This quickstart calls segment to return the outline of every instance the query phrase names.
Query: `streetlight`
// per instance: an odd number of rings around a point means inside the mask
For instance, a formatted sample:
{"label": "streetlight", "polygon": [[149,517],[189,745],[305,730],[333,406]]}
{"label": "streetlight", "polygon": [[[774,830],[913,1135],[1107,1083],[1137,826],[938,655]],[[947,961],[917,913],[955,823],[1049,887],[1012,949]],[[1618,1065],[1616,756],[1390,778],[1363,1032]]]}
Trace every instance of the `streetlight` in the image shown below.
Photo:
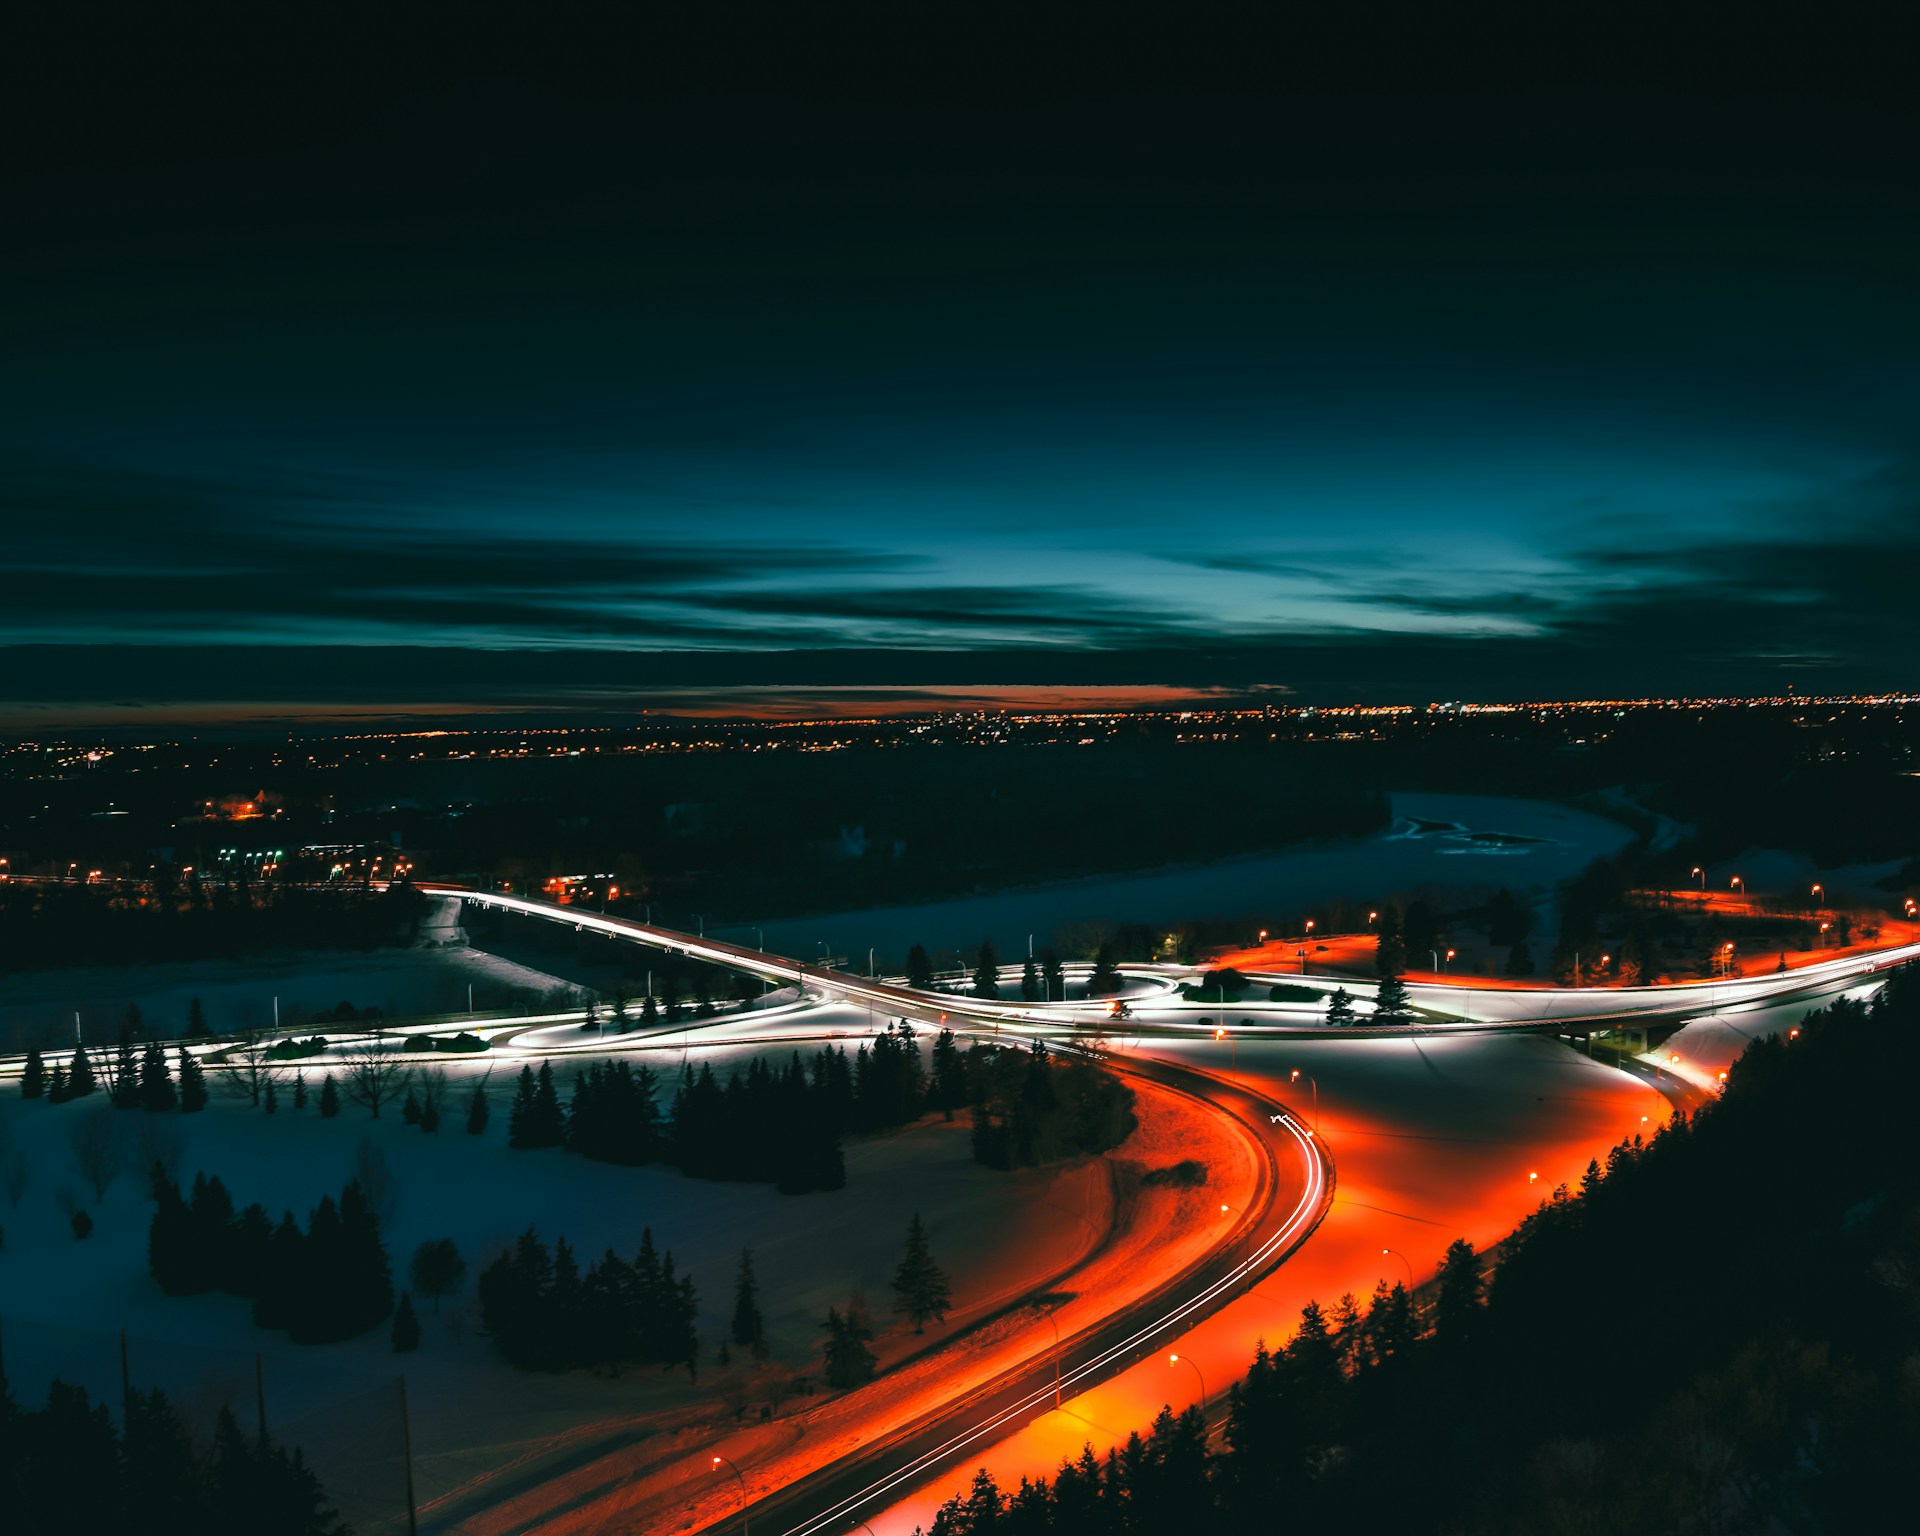
{"label": "streetlight", "polygon": [[[1315,1133],[1318,1134],[1320,1125],[1317,1096],[1317,1080],[1310,1074],[1305,1074],[1312,1088]],[[1296,1082],[1302,1077],[1303,1073],[1301,1069],[1295,1068],[1290,1072],[1290,1082]]]}
{"label": "streetlight", "polygon": [[1690,872],[1691,876],[1698,878],[1700,883],[1700,890],[1703,898],[1705,894],[1705,877],[1703,868],[1700,866],[1694,866]]}
{"label": "streetlight", "polygon": [[1405,1255],[1394,1249],[1384,1246],[1381,1251],[1383,1256],[1389,1255],[1399,1258],[1405,1267],[1407,1274],[1407,1288],[1410,1294],[1414,1287],[1413,1271],[1410,1264]]}
{"label": "streetlight", "polygon": [[744,1479],[736,1465],[727,1458],[716,1454],[712,1458],[712,1470],[717,1471],[724,1465],[731,1471],[739,1485],[742,1499],[742,1534],[746,1536],[749,1530],[748,1519],[748,1504]]}
{"label": "streetlight", "polygon": [[1370,926],[1374,925],[1378,916],[1378,910],[1370,910],[1368,914],[1367,920]]}
{"label": "streetlight", "polygon": [[1730,890],[1737,888],[1741,888],[1744,895],[1743,882],[1742,877],[1735,875],[1730,878]]}
{"label": "streetlight", "polygon": [[1825,936],[1831,928],[1831,922],[1824,921],[1819,924],[1819,931],[1822,936],[1823,945],[1826,941]]}
{"label": "streetlight", "polygon": [[1450,948],[1445,953],[1445,961],[1450,962],[1456,957],[1456,951]]}
{"label": "streetlight", "polygon": [[1258,937],[1260,945],[1264,946],[1268,936],[1268,930],[1263,928],[1259,932]]}
{"label": "streetlight", "polygon": [[1530,1171],[1528,1175],[1529,1187],[1538,1181],[1539,1175],[1537,1171]]}
{"label": "streetlight", "polygon": [[1814,883],[1811,888],[1811,895],[1816,899],[1822,896],[1824,889],[1823,885],[1819,883]]}
{"label": "streetlight", "polygon": [[1214,1035],[1215,1041],[1226,1040],[1229,1044],[1233,1068],[1237,1071],[1237,1040],[1233,1037],[1223,1028],[1216,1028]]}
{"label": "streetlight", "polygon": [[1184,1357],[1177,1353],[1171,1353],[1169,1357],[1169,1364],[1186,1363],[1194,1370],[1200,1389],[1200,1406],[1204,1408],[1207,1396],[1204,1379],[1196,1362],[1189,1357]]}

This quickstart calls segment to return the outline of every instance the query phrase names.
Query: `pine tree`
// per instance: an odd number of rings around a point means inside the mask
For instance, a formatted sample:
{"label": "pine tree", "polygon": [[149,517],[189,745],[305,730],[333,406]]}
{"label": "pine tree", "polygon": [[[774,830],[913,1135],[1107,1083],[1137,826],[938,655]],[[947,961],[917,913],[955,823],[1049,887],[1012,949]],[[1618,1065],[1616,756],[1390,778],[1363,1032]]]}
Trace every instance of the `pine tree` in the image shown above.
{"label": "pine tree", "polygon": [[1434,1334],[1444,1348],[1458,1348],[1470,1342],[1479,1318],[1483,1286],[1478,1257],[1472,1245],[1458,1238],[1447,1248],[1439,1274],[1434,1314]]}
{"label": "pine tree", "polygon": [[422,1104],[420,1115],[419,1124],[422,1131],[429,1134],[436,1133],[440,1125],[440,1117],[437,1094],[430,1091]]}
{"label": "pine tree", "polygon": [[650,1027],[657,1026],[660,1020],[660,1016],[658,1004],[655,998],[650,994],[643,999],[640,1018],[641,1027]]}
{"label": "pine tree", "polygon": [[1382,979],[1378,987],[1372,1020],[1379,1022],[1403,1021],[1413,1017],[1413,1010],[1405,983],[1396,975],[1389,975]]}
{"label": "pine tree", "polygon": [[263,1085],[262,1100],[262,1107],[265,1114],[272,1115],[277,1113],[277,1095],[275,1082],[269,1077]]}
{"label": "pine tree", "polygon": [[743,1249],[737,1278],[735,1300],[731,1323],[731,1338],[734,1343],[750,1348],[755,1359],[763,1359],[766,1354],[763,1318],[757,1304],[757,1285],[752,1268],[750,1252]]}
{"label": "pine tree", "polygon": [[110,1084],[110,1102],[117,1108],[127,1109],[140,1107],[142,1100],[140,1066],[133,1047],[131,1030],[124,1030],[112,1061]]}
{"label": "pine tree", "polygon": [[973,996],[983,999],[995,999],[999,998],[997,953],[991,941],[982,941],[972,979]]}
{"label": "pine tree", "polygon": [[1113,946],[1110,941],[1102,941],[1096,949],[1093,970],[1087,984],[1087,991],[1090,996],[1106,996],[1119,992],[1122,986],[1122,979],[1118,971]]}
{"label": "pine tree", "polygon": [[868,1345],[873,1335],[856,1313],[850,1311],[844,1317],[831,1306],[822,1328],[828,1337],[825,1349],[825,1376],[832,1387],[843,1390],[859,1385],[872,1378],[877,1361]]}
{"label": "pine tree", "polygon": [[333,1118],[339,1115],[341,1107],[340,1095],[333,1075],[327,1072],[323,1078],[319,1102],[319,1113],[322,1118]]}
{"label": "pine tree", "polygon": [[906,962],[906,979],[909,987],[924,991],[933,989],[935,981],[934,969],[927,951],[923,945],[915,944],[909,950]]}
{"label": "pine tree", "polygon": [[68,1068],[66,1083],[66,1096],[70,1099],[88,1096],[95,1092],[97,1086],[92,1066],[83,1047],[77,1047]]}
{"label": "pine tree", "polygon": [[1022,1000],[1030,1003],[1044,1001],[1044,987],[1035,958],[1029,954],[1024,964],[1021,984]]}
{"label": "pine tree", "polygon": [[180,1050],[178,1073],[179,1110],[183,1113],[193,1113],[204,1109],[209,1099],[204,1070],[199,1061],[182,1046]]}
{"label": "pine tree", "polygon": [[1505,964],[1505,974],[1514,977],[1530,976],[1534,970],[1534,962],[1528,943],[1523,939],[1516,942],[1509,951]]}
{"label": "pine tree", "polygon": [[932,1260],[920,1215],[916,1213],[911,1219],[907,1237],[905,1255],[896,1270],[892,1285],[895,1295],[894,1310],[903,1314],[913,1323],[915,1334],[923,1333],[926,1322],[943,1322],[950,1305],[950,1284],[946,1275]]}
{"label": "pine tree", "polygon": [[191,1039],[202,1039],[208,1037],[210,1032],[206,1024],[201,1000],[197,997],[190,999],[185,1037]]}
{"label": "pine tree", "polygon": [[71,1097],[71,1091],[66,1065],[57,1063],[48,1081],[47,1098],[49,1103],[56,1104],[68,1101]]}
{"label": "pine tree", "polygon": [[524,1065],[517,1081],[515,1096],[509,1114],[509,1146],[518,1149],[538,1144],[529,1139],[534,1132],[534,1111],[535,1079],[531,1065]]}
{"label": "pine tree", "polygon": [[28,1052],[21,1082],[21,1096],[30,1099],[42,1097],[46,1090],[46,1072],[41,1052],[37,1047]]}
{"label": "pine tree", "polygon": [[487,1127],[489,1116],[489,1105],[486,1095],[484,1082],[477,1082],[470,1099],[466,1122],[466,1130],[469,1135],[477,1136],[483,1134]]}
{"label": "pine tree", "polygon": [[1400,975],[1405,965],[1405,945],[1402,937],[1401,916],[1398,907],[1390,905],[1380,912],[1376,950],[1376,973],[1383,978]]}
{"label": "pine tree", "polygon": [[296,1072],[294,1079],[293,1094],[293,1106],[295,1110],[303,1110],[308,1100],[308,1092],[304,1079],[304,1072]]}
{"label": "pine tree", "polygon": [[411,1125],[419,1125],[422,1113],[420,1101],[413,1088],[409,1085],[404,1099],[401,1112],[404,1123]]}
{"label": "pine tree", "polygon": [[393,1320],[391,1332],[392,1347],[397,1352],[411,1352],[418,1347],[421,1335],[421,1327],[412,1305],[409,1292],[403,1290]]}
{"label": "pine tree", "polygon": [[543,1062],[537,1075],[533,1103],[535,1134],[537,1138],[530,1144],[538,1146],[557,1146],[563,1144],[565,1129],[564,1113],[559,1103],[550,1063]]}
{"label": "pine tree", "polygon": [[1326,1025],[1339,1027],[1354,1025],[1357,1017],[1351,996],[1343,987],[1337,987],[1329,999],[1325,1020]]}

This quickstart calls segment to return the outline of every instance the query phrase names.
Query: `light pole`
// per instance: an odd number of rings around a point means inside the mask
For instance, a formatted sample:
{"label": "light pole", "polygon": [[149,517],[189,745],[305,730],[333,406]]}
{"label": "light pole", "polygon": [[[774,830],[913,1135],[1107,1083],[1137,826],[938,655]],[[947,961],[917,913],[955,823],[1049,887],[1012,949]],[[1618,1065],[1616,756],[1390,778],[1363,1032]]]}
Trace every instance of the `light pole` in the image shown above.
{"label": "light pole", "polygon": [[1703,897],[1705,896],[1705,875],[1703,867],[1699,866],[1694,866],[1690,872],[1693,877],[1697,877],[1700,883],[1700,892]]}
{"label": "light pole", "polygon": [[1746,894],[1742,877],[1735,875],[1730,878],[1730,891],[1737,889],[1744,895]]}
{"label": "light pole", "polygon": [[1216,1041],[1224,1039],[1230,1046],[1230,1053],[1233,1069],[1237,1071],[1237,1040],[1229,1034],[1225,1028],[1217,1028],[1213,1034]]}
{"label": "light pole", "polygon": [[[1305,1074],[1312,1088],[1315,1135],[1319,1135],[1320,1123],[1317,1096],[1317,1080],[1310,1074]],[[1303,1073],[1301,1069],[1295,1068],[1290,1072],[1290,1082],[1296,1082],[1302,1077]]]}
{"label": "light pole", "polygon": [[1412,1267],[1405,1255],[1394,1249],[1385,1246],[1381,1251],[1383,1256],[1389,1255],[1399,1258],[1406,1270],[1407,1278],[1407,1287],[1409,1294],[1414,1290],[1414,1281]]}
{"label": "light pole", "polygon": [[741,1513],[742,1521],[742,1536],[748,1536],[749,1528],[748,1503],[744,1479],[736,1465],[727,1458],[715,1454],[712,1458],[712,1469],[716,1471],[723,1465],[731,1471],[739,1485],[742,1501]]}
{"label": "light pole", "polygon": [[1204,1410],[1207,1395],[1203,1376],[1196,1362],[1189,1357],[1183,1356],[1177,1353],[1170,1353],[1169,1358],[1169,1364],[1186,1363],[1195,1373],[1200,1390],[1199,1406]]}
{"label": "light pole", "polygon": [[1054,1307],[1048,1309],[1047,1316],[1053,1330],[1055,1347],[1056,1385],[1056,1410],[1062,1406],[1061,1349],[1061,1344],[1056,1315],[1060,1303],[1056,1303]]}

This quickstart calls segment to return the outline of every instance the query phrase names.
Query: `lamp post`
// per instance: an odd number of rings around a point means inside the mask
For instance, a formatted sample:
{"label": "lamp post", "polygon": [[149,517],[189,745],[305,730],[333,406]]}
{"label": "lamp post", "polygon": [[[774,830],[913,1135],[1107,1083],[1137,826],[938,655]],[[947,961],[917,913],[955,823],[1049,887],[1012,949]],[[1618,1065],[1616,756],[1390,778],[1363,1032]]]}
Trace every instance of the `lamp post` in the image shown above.
{"label": "lamp post", "polygon": [[1169,1358],[1169,1364],[1186,1363],[1195,1373],[1200,1390],[1199,1406],[1204,1409],[1207,1397],[1204,1378],[1196,1362],[1189,1357],[1183,1356],[1177,1353],[1170,1353]]}
{"label": "lamp post", "polygon": [[742,1536],[748,1536],[749,1528],[748,1503],[744,1479],[736,1465],[727,1458],[716,1454],[712,1458],[712,1469],[717,1472],[723,1465],[732,1472],[739,1486],[742,1500],[741,1514],[742,1522]]}
{"label": "lamp post", "polygon": [[1704,899],[1705,891],[1705,875],[1703,867],[1699,866],[1694,866],[1690,872],[1693,877],[1697,877],[1700,883],[1700,891]]}
{"label": "lamp post", "polygon": [[1226,1040],[1230,1047],[1230,1053],[1233,1069],[1237,1071],[1237,1040],[1229,1034],[1223,1026],[1214,1030],[1214,1037],[1215,1041]]}
{"label": "lamp post", "polygon": [[[1310,1074],[1305,1074],[1312,1088],[1315,1135],[1319,1135],[1320,1123],[1317,1096],[1317,1080]],[[1303,1075],[1302,1069],[1294,1068],[1290,1074],[1290,1082],[1297,1082]]]}
{"label": "lamp post", "polygon": [[1381,1251],[1383,1256],[1389,1255],[1399,1258],[1406,1270],[1407,1278],[1407,1288],[1410,1294],[1414,1288],[1414,1280],[1412,1268],[1410,1262],[1405,1255],[1396,1250],[1389,1247],[1384,1247]]}

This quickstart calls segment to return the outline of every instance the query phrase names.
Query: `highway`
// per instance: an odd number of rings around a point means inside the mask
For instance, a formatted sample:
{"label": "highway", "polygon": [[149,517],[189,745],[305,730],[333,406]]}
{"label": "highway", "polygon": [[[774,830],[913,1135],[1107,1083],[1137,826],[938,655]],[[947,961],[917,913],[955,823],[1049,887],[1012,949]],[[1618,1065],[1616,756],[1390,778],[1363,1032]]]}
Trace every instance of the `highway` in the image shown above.
{"label": "highway", "polygon": [[[1219,1004],[1179,1000],[1171,988],[1201,975],[1194,966],[1127,966],[1123,970],[1159,995],[1130,999],[1142,1015],[1123,1024],[1106,1019],[1107,1001],[1035,1005],[927,993],[875,977],[862,977],[724,942],[508,895],[446,890],[447,894],[628,939],[958,1032],[1041,1036],[1069,1046],[1095,1029],[1131,1036],[1125,1069],[1200,1098],[1264,1137],[1275,1173],[1259,1208],[1212,1258],[1059,1348],[1061,1401],[1126,1373],[1235,1301],[1244,1299],[1314,1232],[1333,1205],[1336,1172],[1326,1144],[1255,1074],[1205,1071],[1176,1052],[1152,1055],[1156,1042],[1207,1041],[1227,1018]],[[1411,990],[1424,1016],[1409,1022],[1328,1028],[1320,1006],[1232,1002],[1231,1034],[1257,1048],[1285,1042],[1419,1043],[1441,1038],[1562,1034],[1635,1023],[1679,1024],[1690,1017],[1805,1001],[1810,1005],[1920,954],[1919,944],[1863,956],[1856,954],[1781,974],[1647,988],[1513,991],[1427,984]],[[788,1536],[826,1536],[903,1508],[902,1500],[1000,1443],[1057,1420],[1053,1354],[1046,1355],[914,1423],[895,1426],[857,1452],[782,1488],[755,1492],[748,1512],[756,1526]],[[1249,974],[1259,988],[1280,980],[1371,998],[1373,987],[1341,978]],[[736,1027],[702,1034],[742,1045],[761,1032]],[[1373,1242],[1380,1218],[1368,1216],[1364,1241]],[[731,1528],[738,1517],[730,1514],[705,1528]],[[1632,1079],[1609,1074],[1625,1090]]]}

